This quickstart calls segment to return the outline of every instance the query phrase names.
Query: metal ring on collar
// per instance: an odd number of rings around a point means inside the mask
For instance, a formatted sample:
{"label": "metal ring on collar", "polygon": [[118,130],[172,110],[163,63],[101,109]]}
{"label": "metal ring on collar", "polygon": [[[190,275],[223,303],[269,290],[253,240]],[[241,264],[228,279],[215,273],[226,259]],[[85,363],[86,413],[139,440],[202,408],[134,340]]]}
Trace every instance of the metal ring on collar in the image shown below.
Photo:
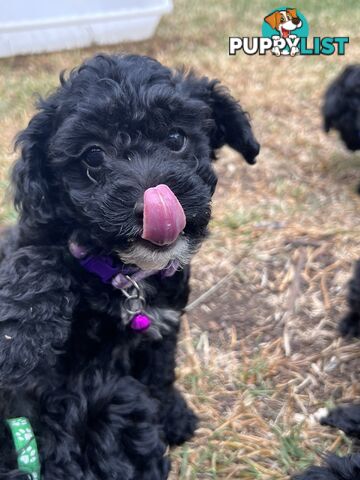
{"label": "metal ring on collar", "polygon": [[[134,299],[132,298],[126,298],[124,302],[124,307],[127,313],[131,315],[135,315],[139,313],[144,309],[145,303],[145,299],[142,297],[138,297]],[[131,304],[132,300],[138,300],[138,308],[135,310],[133,310]]]}
{"label": "metal ring on collar", "polygon": [[139,293],[140,291],[140,287],[138,283],[132,278],[128,275],[125,275],[125,277],[132,285]]}

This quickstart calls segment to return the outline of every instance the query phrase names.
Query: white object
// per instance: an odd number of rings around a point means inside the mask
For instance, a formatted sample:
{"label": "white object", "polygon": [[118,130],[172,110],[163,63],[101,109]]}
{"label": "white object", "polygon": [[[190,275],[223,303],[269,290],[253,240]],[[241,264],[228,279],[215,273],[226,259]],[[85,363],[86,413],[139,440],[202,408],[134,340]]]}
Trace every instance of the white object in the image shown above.
{"label": "white object", "polygon": [[21,0],[11,0],[2,4],[0,16],[0,57],[7,57],[22,54],[40,53],[66,49],[80,48],[93,45],[101,45],[114,44],[124,41],[134,41],[145,40],[153,35],[162,15],[172,10],[172,0]]}

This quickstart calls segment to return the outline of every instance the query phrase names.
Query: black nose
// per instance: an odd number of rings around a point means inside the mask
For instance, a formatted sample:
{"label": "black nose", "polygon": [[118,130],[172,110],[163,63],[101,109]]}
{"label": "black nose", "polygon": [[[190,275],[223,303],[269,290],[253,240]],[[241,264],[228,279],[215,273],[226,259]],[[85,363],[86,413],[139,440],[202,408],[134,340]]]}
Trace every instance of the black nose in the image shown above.
{"label": "black nose", "polygon": [[140,220],[144,219],[143,218],[143,214],[144,206],[143,200],[140,200],[136,202],[134,208],[134,213],[136,217]]}
{"label": "black nose", "polygon": [[292,23],[296,25],[298,25],[300,22],[301,21],[300,18],[296,17],[292,19]]}

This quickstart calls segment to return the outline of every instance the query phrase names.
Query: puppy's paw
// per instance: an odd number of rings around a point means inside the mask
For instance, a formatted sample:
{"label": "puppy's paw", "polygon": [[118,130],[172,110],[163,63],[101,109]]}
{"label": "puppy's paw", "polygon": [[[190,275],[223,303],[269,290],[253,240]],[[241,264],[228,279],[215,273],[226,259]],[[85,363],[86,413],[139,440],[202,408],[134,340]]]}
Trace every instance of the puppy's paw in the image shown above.
{"label": "puppy's paw", "polygon": [[338,407],[334,409],[325,417],[320,420],[320,424],[329,426],[340,429],[349,436],[353,437],[360,438],[360,404],[355,405],[345,406]]}
{"label": "puppy's paw", "polygon": [[339,325],[339,330],[341,335],[344,337],[352,338],[353,337],[360,337],[360,314],[357,312],[350,312],[342,319]]}
{"label": "puppy's paw", "polygon": [[167,442],[170,446],[179,445],[190,439],[193,435],[198,425],[198,418],[194,413],[187,405],[185,401],[179,392],[175,391],[175,395],[170,404],[167,405],[167,410],[166,415],[163,421],[163,427]]}
{"label": "puppy's paw", "polygon": [[197,427],[198,423],[198,419],[196,415],[189,409],[183,411],[181,416],[177,416],[169,417],[167,422],[165,426],[165,432],[167,440],[170,446],[180,445],[187,441],[191,439]]}

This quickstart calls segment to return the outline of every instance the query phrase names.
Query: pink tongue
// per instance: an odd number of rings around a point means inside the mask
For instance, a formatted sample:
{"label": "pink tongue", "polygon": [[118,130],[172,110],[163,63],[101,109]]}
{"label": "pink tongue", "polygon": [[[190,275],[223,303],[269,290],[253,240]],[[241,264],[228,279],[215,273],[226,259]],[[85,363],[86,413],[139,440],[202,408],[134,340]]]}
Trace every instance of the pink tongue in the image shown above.
{"label": "pink tongue", "polygon": [[183,208],[175,195],[167,185],[161,184],[155,187],[147,189],[144,193],[143,233],[142,238],[160,246],[172,244],[183,230],[186,224],[186,219]]}

